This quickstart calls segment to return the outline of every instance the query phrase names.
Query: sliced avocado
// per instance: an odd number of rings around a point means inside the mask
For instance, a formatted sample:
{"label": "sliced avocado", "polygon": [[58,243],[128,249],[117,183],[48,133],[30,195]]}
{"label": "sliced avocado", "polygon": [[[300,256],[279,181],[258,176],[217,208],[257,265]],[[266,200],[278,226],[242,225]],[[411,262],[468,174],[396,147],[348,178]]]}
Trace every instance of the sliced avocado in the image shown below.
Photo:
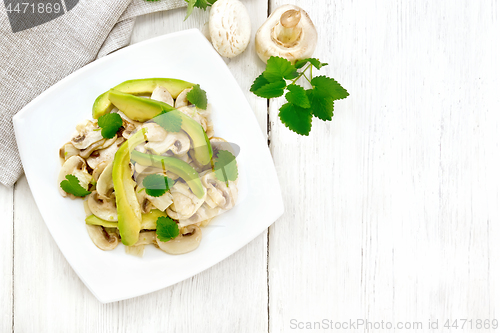
{"label": "sliced avocado", "polygon": [[[156,230],[156,220],[160,217],[167,217],[167,214],[157,209],[153,209],[148,213],[142,214],[142,218],[141,229]],[[103,220],[99,218],[94,215],[89,215],[85,220],[86,224],[93,225],[99,225],[105,227],[114,228],[118,228],[118,222],[112,222]]]}
{"label": "sliced avocado", "polygon": [[185,181],[192,191],[198,198],[202,198],[204,196],[205,192],[204,188],[200,180],[198,172],[191,166],[187,163],[174,157],[170,157],[157,155],[145,154],[134,150],[131,154],[131,159],[143,166],[151,166],[175,173]]}
{"label": "sliced avocado", "polygon": [[121,240],[124,245],[131,246],[137,242],[141,228],[142,217],[139,203],[135,191],[135,183],[132,178],[130,167],[130,154],[136,146],[146,140],[146,133],[147,129],[143,128],[133,135],[126,141],[122,144],[116,153],[114,158],[113,165],[112,177],[115,190],[116,202],[118,217],[118,227],[120,231]]}
{"label": "sliced avocado", "polygon": [[212,156],[212,149],[207,136],[202,126],[193,119],[165,103],[145,98],[139,97],[113,90],[109,91],[109,98],[115,106],[131,119],[142,122],[147,121],[159,115],[163,112],[174,112],[182,121],[181,128],[190,136],[194,149],[194,153],[192,157],[201,165],[206,165],[210,163]]}
{"label": "sliced avocado", "polygon": [[[134,95],[147,94],[151,94],[156,87],[161,86],[167,89],[174,99],[183,91],[183,90],[194,86],[194,84],[186,81],[168,78],[152,78],[146,79],[128,80],[114,87],[113,89]],[[95,101],[93,105],[93,117],[96,119],[105,114],[110,112],[113,108],[112,102],[109,99],[109,91],[100,95]]]}

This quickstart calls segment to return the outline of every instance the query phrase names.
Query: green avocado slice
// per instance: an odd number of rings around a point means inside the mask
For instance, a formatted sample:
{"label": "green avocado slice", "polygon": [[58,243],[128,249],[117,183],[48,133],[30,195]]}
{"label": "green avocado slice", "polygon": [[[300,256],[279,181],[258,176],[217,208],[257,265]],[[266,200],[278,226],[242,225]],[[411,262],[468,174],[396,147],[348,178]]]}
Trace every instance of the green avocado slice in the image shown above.
{"label": "green avocado slice", "polygon": [[201,165],[206,165],[210,163],[212,158],[212,149],[208,138],[202,126],[190,117],[172,107],[165,103],[113,90],[109,91],[109,98],[115,106],[131,119],[141,122],[148,121],[164,112],[174,112],[182,121],[181,128],[187,133],[191,140],[194,148],[194,153],[192,157]]}
{"label": "green avocado slice", "polygon": [[[152,230],[156,229],[156,221],[158,217],[167,217],[167,214],[157,209],[153,209],[148,213],[142,215],[141,229],[143,230],[145,229]],[[114,228],[118,228],[118,222],[112,222],[100,219],[94,215],[89,215],[85,220],[86,224],[93,225],[97,225],[105,227]]]}
{"label": "green avocado slice", "polygon": [[[169,78],[150,78],[148,79],[143,79],[129,80],[121,83],[112,89],[134,95],[147,94],[151,94],[156,87],[161,86],[167,89],[174,99],[185,89],[193,87],[194,84],[186,81]],[[94,119],[98,119],[101,116],[109,112],[113,109],[113,105],[109,98],[109,91],[108,91],[98,96],[93,105],[92,113]]]}
{"label": "green avocado slice", "polygon": [[175,173],[185,181],[192,191],[198,198],[202,198],[205,194],[205,190],[202,184],[197,171],[192,166],[185,162],[174,157],[161,156],[159,155],[145,154],[134,150],[131,154],[131,159],[143,166],[151,166]]}
{"label": "green avocado slice", "polygon": [[118,216],[118,228],[120,231],[121,240],[124,245],[131,246],[135,244],[138,240],[141,228],[142,218],[140,206],[135,191],[135,183],[132,176],[129,164],[131,151],[138,145],[147,139],[146,135],[147,129],[143,128],[133,135],[121,145],[115,155],[113,163],[112,177],[115,190],[116,203]]}

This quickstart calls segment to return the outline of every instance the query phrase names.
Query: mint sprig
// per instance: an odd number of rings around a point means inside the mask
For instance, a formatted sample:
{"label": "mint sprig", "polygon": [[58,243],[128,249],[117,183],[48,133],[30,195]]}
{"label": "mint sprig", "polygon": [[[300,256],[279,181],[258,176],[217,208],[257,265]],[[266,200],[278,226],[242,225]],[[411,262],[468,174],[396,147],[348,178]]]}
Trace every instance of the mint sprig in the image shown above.
{"label": "mint sprig", "polygon": [[[255,79],[250,89],[255,95],[265,98],[274,98],[282,96],[284,93],[287,101],[280,109],[279,116],[283,124],[291,130],[301,135],[309,136],[312,126],[312,116],[327,122],[333,119],[334,101],[346,98],[349,94],[337,81],[332,78],[325,76],[319,76],[313,77],[312,73],[313,67],[319,69],[328,65],[315,58],[311,58],[300,60],[293,65],[287,59],[279,57],[271,57],[267,63],[266,70]],[[303,76],[311,85],[311,89],[306,89],[296,82]],[[285,95],[285,89],[289,91]]]}

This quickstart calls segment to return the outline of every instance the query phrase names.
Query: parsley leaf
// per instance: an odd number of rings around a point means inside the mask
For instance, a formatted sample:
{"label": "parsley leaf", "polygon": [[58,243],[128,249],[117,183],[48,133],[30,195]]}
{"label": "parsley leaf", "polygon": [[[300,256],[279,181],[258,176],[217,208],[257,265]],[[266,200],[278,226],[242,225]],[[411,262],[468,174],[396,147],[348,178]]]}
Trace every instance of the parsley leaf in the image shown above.
{"label": "parsley leaf", "polygon": [[312,65],[317,69],[321,69],[323,66],[327,66],[329,64],[325,63],[321,63],[318,58],[306,58],[308,59],[298,60],[295,64],[295,68],[298,69],[299,69],[305,66],[308,62]]}
{"label": "parsley leaf", "polygon": [[303,87],[296,85],[289,85],[287,89],[290,91],[285,95],[285,96],[288,102],[292,103],[293,104],[302,108],[309,108],[312,106],[311,105],[305,90]]}
{"label": "parsley leaf", "polygon": [[161,196],[167,192],[174,183],[173,180],[165,176],[158,174],[151,174],[144,178],[142,183],[144,187],[147,194],[153,197],[157,197]]}
{"label": "parsley leaf", "polygon": [[78,178],[75,176],[70,174],[65,176],[66,180],[64,180],[60,183],[60,187],[66,192],[70,194],[72,194],[78,197],[83,197],[91,193],[91,192],[82,187],[80,183]]}
{"label": "parsley leaf", "polygon": [[270,57],[267,63],[266,69],[263,74],[266,79],[270,82],[278,81],[284,79],[290,80],[295,78],[299,75],[295,67],[291,63],[291,62],[284,58],[274,56]]}
{"label": "parsley leaf", "polygon": [[157,227],[156,231],[157,237],[160,241],[165,242],[169,241],[175,238],[179,235],[179,229],[177,223],[169,217],[161,216],[156,221],[156,227]]}
{"label": "parsley leaf", "polygon": [[236,160],[235,156],[230,152],[226,150],[219,150],[216,157],[214,159],[214,169],[215,175],[218,180],[226,182],[231,181],[235,181],[238,177],[238,172]]}
{"label": "parsley leaf", "polygon": [[[286,89],[286,84],[285,80],[281,79],[281,80],[266,84],[253,91],[255,95],[260,96],[258,97],[269,98],[280,97],[284,92],[285,87]],[[261,81],[257,83],[257,86],[263,82],[261,78]]]}
{"label": "parsley leaf", "polygon": [[170,111],[163,111],[158,115],[152,119],[153,121],[164,129],[168,132],[179,132],[181,129],[182,123],[182,119],[180,115],[179,114],[180,111],[174,110]]}
{"label": "parsley leaf", "polygon": [[319,76],[314,78],[310,81],[316,91],[318,96],[329,97],[335,100],[343,99],[349,96],[349,94],[335,79],[324,76]]}
{"label": "parsley leaf", "polygon": [[106,139],[110,139],[114,137],[123,123],[122,119],[120,115],[116,113],[110,113],[102,115],[98,119],[98,125],[102,128],[101,135]]}
{"label": "parsley leaf", "polygon": [[318,94],[317,90],[310,89],[306,91],[309,100],[311,105],[312,105],[311,110],[313,115],[318,118],[325,121],[331,121],[333,116],[334,102],[332,98],[326,98]]}
{"label": "parsley leaf", "polygon": [[301,135],[309,135],[312,125],[312,115],[310,109],[303,108],[299,106],[295,105],[291,103],[285,103],[280,109],[279,116],[283,124],[291,130]]}
{"label": "parsley leaf", "polygon": [[205,91],[199,87],[201,86],[197,84],[192,89],[187,95],[187,100],[193,104],[198,108],[205,110],[206,110],[207,106],[207,96]]}

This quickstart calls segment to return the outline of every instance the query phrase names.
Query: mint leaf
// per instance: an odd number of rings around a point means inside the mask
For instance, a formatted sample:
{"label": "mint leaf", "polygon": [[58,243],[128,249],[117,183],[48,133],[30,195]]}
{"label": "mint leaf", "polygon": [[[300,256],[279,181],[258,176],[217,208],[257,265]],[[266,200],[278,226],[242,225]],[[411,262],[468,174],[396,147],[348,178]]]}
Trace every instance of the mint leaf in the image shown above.
{"label": "mint leaf", "polygon": [[156,123],[168,132],[178,132],[181,130],[182,122],[182,116],[180,115],[180,111],[176,110],[170,111],[163,111],[158,115],[152,119]]}
{"label": "mint leaf", "polygon": [[174,183],[173,180],[165,176],[158,174],[153,174],[146,176],[143,180],[142,184],[146,190],[147,194],[154,197],[159,197],[166,193]]}
{"label": "mint leaf", "polygon": [[157,227],[156,231],[157,237],[160,241],[165,242],[169,241],[175,238],[179,235],[179,229],[177,224],[175,221],[168,217],[160,216],[156,221],[156,227]]}
{"label": "mint leaf", "polygon": [[214,160],[214,169],[215,175],[218,180],[226,182],[231,181],[235,181],[238,177],[238,172],[236,160],[235,156],[230,152],[226,150],[219,150]]}
{"label": "mint leaf", "polygon": [[306,92],[310,102],[311,106],[311,110],[313,115],[321,120],[328,121],[332,120],[334,107],[334,102],[332,98],[326,98],[319,95],[319,97],[317,93],[314,89],[310,89],[306,91]]}
{"label": "mint leaf", "polygon": [[255,93],[259,89],[264,86],[270,83],[264,76],[264,74],[261,74],[255,79],[250,89],[251,92]]}
{"label": "mint leaf", "polygon": [[77,177],[73,175],[69,174],[71,175],[66,175],[66,180],[64,180],[60,183],[60,187],[66,192],[70,194],[72,194],[78,197],[83,197],[91,193],[91,192],[82,187]]}
{"label": "mint leaf", "polygon": [[115,113],[107,113],[109,114],[105,114],[98,118],[98,125],[102,128],[101,135],[106,139],[110,139],[114,137],[123,123],[122,119],[119,114]]}
{"label": "mint leaf", "polygon": [[291,130],[301,135],[309,135],[312,125],[312,117],[311,110],[297,106],[291,103],[286,103],[280,108],[279,117],[283,124]]}
{"label": "mint leaf", "polygon": [[324,66],[325,66],[329,65],[326,63],[322,63],[316,58],[306,58],[308,59],[298,60],[295,64],[295,68],[298,69],[302,68],[303,67],[308,63],[311,63],[316,69],[320,69]]}
{"label": "mint leaf", "polygon": [[304,88],[300,86],[296,85],[289,85],[287,88],[289,91],[285,96],[288,102],[303,108],[310,108],[310,103],[308,97]]}
{"label": "mint leaf", "polygon": [[201,90],[200,85],[196,84],[187,95],[187,100],[193,104],[198,108],[205,110],[206,110],[207,106],[207,97],[206,93],[202,88]]}
{"label": "mint leaf", "polygon": [[286,84],[285,80],[281,79],[281,80],[266,84],[255,91],[254,90],[254,94],[260,97],[266,98],[270,98],[279,97],[283,95]]}
{"label": "mint leaf", "polygon": [[297,77],[298,73],[295,68],[291,63],[291,62],[284,58],[273,56],[268,59],[266,69],[263,74],[266,79],[270,82],[278,81],[284,79],[291,80]]}
{"label": "mint leaf", "polygon": [[315,92],[316,96],[329,97],[335,100],[343,99],[349,96],[349,94],[335,79],[324,76],[319,76],[315,77],[311,80],[312,87],[313,85]]}

